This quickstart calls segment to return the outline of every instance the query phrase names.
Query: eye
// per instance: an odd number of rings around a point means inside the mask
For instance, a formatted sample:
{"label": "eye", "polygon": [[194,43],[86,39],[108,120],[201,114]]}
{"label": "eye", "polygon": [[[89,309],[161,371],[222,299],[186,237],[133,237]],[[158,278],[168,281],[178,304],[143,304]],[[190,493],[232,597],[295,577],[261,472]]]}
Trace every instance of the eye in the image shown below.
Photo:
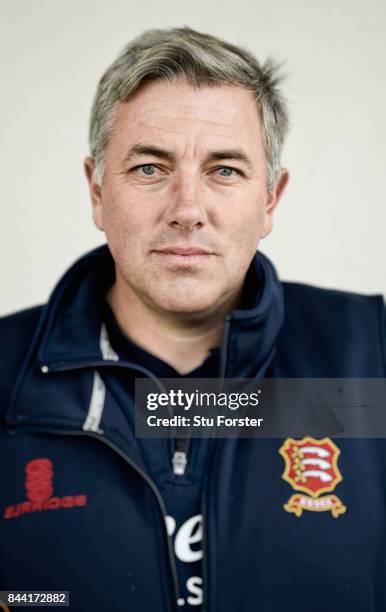
{"label": "eye", "polygon": [[236,176],[236,175],[240,175],[240,172],[234,168],[229,167],[225,166],[222,166],[218,168],[217,167],[216,171],[220,177],[229,178],[227,177],[232,178]]}
{"label": "eye", "polygon": [[142,174],[146,176],[154,176],[154,175],[156,171],[156,166],[152,164],[146,164],[144,165],[138,166],[138,167],[134,169],[140,174]]}

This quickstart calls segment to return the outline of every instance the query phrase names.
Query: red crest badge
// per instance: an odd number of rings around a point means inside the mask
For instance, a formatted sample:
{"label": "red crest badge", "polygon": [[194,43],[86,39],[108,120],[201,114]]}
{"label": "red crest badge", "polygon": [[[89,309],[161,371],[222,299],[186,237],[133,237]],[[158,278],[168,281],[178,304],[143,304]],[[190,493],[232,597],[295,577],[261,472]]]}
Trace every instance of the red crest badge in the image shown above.
{"label": "red crest badge", "polygon": [[321,497],[324,493],[332,492],[343,479],[338,467],[339,448],[328,437],[320,440],[307,436],[301,440],[287,439],[278,451],[285,461],[285,469],[281,477],[290,484],[294,490],[307,494],[293,494],[284,506],[285,510],[300,517],[304,510],[317,511],[331,511],[334,518],[346,512],[346,508],[335,494]]}

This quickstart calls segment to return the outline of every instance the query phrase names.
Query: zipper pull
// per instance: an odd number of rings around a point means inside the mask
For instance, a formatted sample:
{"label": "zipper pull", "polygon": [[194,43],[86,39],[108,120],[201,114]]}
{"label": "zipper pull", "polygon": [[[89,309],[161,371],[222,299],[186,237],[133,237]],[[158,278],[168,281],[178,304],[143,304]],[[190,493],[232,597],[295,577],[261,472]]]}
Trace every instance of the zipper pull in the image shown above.
{"label": "zipper pull", "polygon": [[173,469],[173,473],[176,475],[182,476],[184,475],[187,463],[187,457],[185,452],[179,451],[175,451],[172,459]]}

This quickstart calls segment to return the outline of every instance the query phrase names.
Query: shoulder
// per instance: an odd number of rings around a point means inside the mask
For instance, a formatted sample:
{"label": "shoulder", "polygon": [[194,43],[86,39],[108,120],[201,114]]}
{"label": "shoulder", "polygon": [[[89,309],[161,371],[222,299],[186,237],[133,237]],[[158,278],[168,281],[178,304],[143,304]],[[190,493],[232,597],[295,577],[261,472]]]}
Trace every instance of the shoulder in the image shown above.
{"label": "shoulder", "polygon": [[323,327],[329,327],[339,326],[348,329],[353,327],[364,326],[368,329],[376,330],[384,335],[385,323],[385,307],[383,295],[368,295],[318,287],[298,283],[282,282],[285,304],[286,320],[293,322],[299,321],[306,322],[323,323]]}
{"label": "shoulder", "polygon": [[327,312],[334,313],[338,316],[347,315],[366,314],[373,317],[381,316],[383,319],[384,307],[384,300],[382,295],[367,295],[332,289],[318,287],[299,283],[289,282],[282,282],[285,300],[288,306],[295,305],[303,311],[312,309],[312,312],[316,317],[318,314],[326,316]]}
{"label": "shoulder", "polygon": [[0,348],[0,398],[3,398],[12,386],[15,379],[27,354],[38,326],[44,306],[38,305],[6,316],[0,317],[0,335],[1,339]]}
{"label": "shoulder", "polygon": [[2,339],[2,347],[7,342],[14,342],[33,334],[40,317],[42,311],[44,307],[43,305],[38,305],[33,307],[15,312],[6,316],[0,317],[0,331]]}
{"label": "shoulder", "polygon": [[350,365],[351,376],[380,376],[386,369],[385,349],[386,331],[385,303],[382,295],[366,295],[332,289],[328,289],[297,283],[283,282],[285,313],[284,324],[282,330],[282,340],[309,356],[310,361],[324,354],[329,362],[336,362],[336,366],[330,370],[348,376],[342,364]]}

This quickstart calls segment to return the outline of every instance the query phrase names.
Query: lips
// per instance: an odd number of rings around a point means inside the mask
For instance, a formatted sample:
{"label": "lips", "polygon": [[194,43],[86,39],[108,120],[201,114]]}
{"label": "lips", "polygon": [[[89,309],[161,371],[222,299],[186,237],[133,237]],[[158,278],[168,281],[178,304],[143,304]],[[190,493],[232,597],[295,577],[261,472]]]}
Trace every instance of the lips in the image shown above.
{"label": "lips", "polygon": [[152,251],[152,255],[157,258],[158,262],[173,270],[180,269],[196,269],[200,268],[212,259],[215,253],[198,246],[176,246],[172,245],[161,249],[156,249]]}
{"label": "lips", "polygon": [[188,256],[210,255],[210,252],[200,247],[182,247],[173,246],[154,251],[161,254],[169,255]]}

